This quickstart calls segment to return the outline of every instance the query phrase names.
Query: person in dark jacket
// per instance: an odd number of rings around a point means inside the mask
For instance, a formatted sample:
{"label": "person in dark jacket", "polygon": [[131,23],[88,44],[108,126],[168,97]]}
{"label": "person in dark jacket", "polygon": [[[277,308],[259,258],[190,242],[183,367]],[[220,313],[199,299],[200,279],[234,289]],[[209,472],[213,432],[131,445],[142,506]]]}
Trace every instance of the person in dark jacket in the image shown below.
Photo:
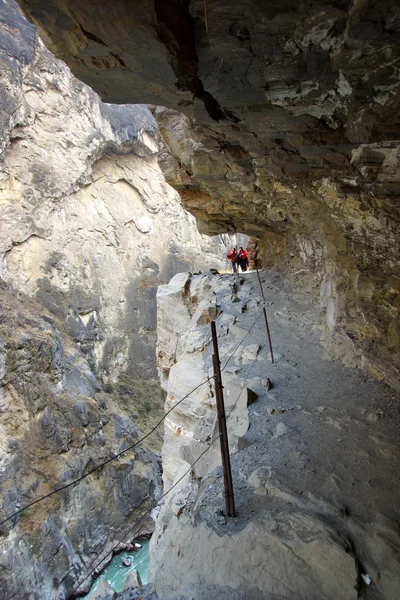
{"label": "person in dark jacket", "polygon": [[247,253],[245,249],[242,248],[244,247],[240,247],[238,255],[239,257],[239,262],[242,272],[243,272],[247,271],[248,261]]}
{"label": "person in dark jacket", "polygon": [[237,272],[239,272],[240,260],[239,252],[238,251],[236,246],[234,249],[236,253],[236,260],[237,268]]}

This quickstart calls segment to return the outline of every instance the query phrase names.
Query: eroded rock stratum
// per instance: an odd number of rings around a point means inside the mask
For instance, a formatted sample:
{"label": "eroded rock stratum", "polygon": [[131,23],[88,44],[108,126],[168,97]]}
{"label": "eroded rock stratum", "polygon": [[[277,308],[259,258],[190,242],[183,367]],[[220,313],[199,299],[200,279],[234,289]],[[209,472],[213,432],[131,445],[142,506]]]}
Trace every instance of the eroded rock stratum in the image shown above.
{"label": "eroded rock stratum", "polygon": [[[225,248],[218,241],[199,235],[194,218],[183,210],[178,194],[167,184],[158,164],[159,135],[156,122],[147,107],[108,106],[49,52],[13,2],[1,2],[0,7],[0,149],[0,407],[1,485],[0,521],[35,500],[76,479],[133,444],[159,420],[163,411],[164,396],[155,377],[156,288],[179,270],[224,265]],[[143,514],[160,492],[160,467],[158,457],[162,439],[159,432],[141,445],[74,486],[23,512],[1,526],[0,597],[50,599],[68,597],[91,568],[126,532],[124,524]],[[151,530],[151,522],[145,519],[138,529]]]}
{"label": "eroded rock stratum", "polygon": [[[399,371],[399,55],[400,8],[395,1],[276,1],[249,0],[245,2],[191,0],[170,2],[143,0],[134,3],[120,0],[111,7],[102,1],[78,2],[71,0],[20,0],[19,4],[35,22],[49,47],[70,66],[73,72],[111,102],[147,102],[169,108],[156,111],[163,135],[175,158],[174,169],[167,168],[168,176],[188,207],[209,232],[243,230],[263,241],[265,264],[275,264],[320,295],[327,350],[350,364],[356,364],[397,386]],[[186,116],[171,114],[171,108]]]}

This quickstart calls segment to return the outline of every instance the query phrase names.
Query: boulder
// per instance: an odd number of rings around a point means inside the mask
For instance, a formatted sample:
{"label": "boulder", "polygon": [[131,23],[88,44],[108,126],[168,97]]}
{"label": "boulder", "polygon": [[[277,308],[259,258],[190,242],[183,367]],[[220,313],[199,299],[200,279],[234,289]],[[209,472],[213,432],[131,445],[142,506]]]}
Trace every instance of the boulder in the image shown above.
{"label": "boulder", "polygon": [[99,581],[96,589],[94,593],[94,600],[114,600],[117,595],[115,591],[109,583],[103,578],[99,580]]}
{"label": "boulder", "polygon": [[142,586],[142,582],[139,574],[137,570],[131,570],[127,575],[125,582],[121,591],[122,592],[135,588],[141,588]]}

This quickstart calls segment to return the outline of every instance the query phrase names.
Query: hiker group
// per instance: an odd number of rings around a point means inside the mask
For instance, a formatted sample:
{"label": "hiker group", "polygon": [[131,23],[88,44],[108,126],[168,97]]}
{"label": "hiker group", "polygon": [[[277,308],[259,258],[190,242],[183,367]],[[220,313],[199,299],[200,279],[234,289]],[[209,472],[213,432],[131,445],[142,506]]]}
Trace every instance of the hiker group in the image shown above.
{"label": "hiker group", "polygon": [[246,250],[240,247],[238,252],[237,248],[234,248],[228,251],[227,256],[228,259],[231,263],[232,268],[232,272],[234,273],[238,272],[240,266],[241,271],[243,272],[247,271],[248,265],[249,265],[249,261]]}

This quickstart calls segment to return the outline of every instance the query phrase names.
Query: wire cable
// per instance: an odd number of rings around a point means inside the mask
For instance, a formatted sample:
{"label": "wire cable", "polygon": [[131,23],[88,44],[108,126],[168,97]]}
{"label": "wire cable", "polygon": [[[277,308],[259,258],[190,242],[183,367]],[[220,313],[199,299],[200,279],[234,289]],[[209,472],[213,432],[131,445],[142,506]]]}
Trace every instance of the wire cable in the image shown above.
{"label": "wire cable", "polygon": [[90,475],[94,472],[120,457],[137,446],[150,436],[173,410],[193,393],[210,381],[213,377],[208,377],[207,379],[194,388],[180,400],[173,405],[163,416],[153,428],[139,440],[114,456],[111,457],[95,467],[77,479],[56,489],[49,493],[37,499],[16,511],[5,519],[0,522],[0,526],[19,514],[23,511],[28,509],[40,502],[66,489],[75,485]]}
{"label": "wire cable", "polygon": [[[164,499],[184,478],[193,468],[206,452],[208,452],[217,439],[219,439],[221,434],[218,434],[212,441],[208,447],[204,450],[181,477],[173,484],[169,490],[160,497],[130,528],[124,535],[105,556],[99,559],[95,559],[89,572],[82,581],[76,583],[74,586],[75,593],[83,584],[96,570],[101,563],[109,556],[114,554],[118,547],[131,533],[143,519],[146,516],[158,505],[160,501]],[[227,416],[227,420],[229,419],[240,398],[247,383],[257,360],[257,355],[251,365],[248,376],[244,381],[240,392],[234,404],[231,408]],[[253,325],[254,328],[255,323]]]}
{"label": "wire cable", "polygon": [[162,500],[180,483],[199,461],[211,448],[215,442],[220,437],[219,433],[211,442],[209,445],[198,457],[191,465],[185,473],[156,501],[151,506],[130,528],[124,535],[121,540],[119,540],[107,554],[99,560],[97,558],[92,564],[92,568],[82,581],[74,585],[73,591],[77,592],[77,589],[82,586],[85,581],[91,576],[102,562],[110,555],[114,554],[119,545],[124,542],[124,541],[143,519],[146,516],[158,505],[161,500]]}
{"label": "wire cable", "polygon": [[[96,471],[102,468],[111,462],[115,460],[136,447],[140,444],[152,434],[175,408],[201,387],[209,382],[214,377],[209,377],[190,391],[180,400],[173,405],[163,416],[151,430],[140,439],[117,454],[106,460],[75,480],[56,489],[41,497],[22,507],[6,518],[0,521],[0,526],[1,526],[15,517],[19,514],[37,504],[67,489],[76,485],[81,481]],[[239,343],[233,352],[232,352],[221,371],[225,369],[234,355],[255,326],[260,316],[258,316],[249,330]]]}
{"label": "wire cable", "polygon": [[[171,412],[182,402],[198,389],[210,381],[214,377],[209,377],[193,389],[170,408],[150,432],[149,432],[138,441],[111,458],[91,470],[87,473],[76,480],[65,485],[38,499],[17,511],[12,515],[0,522],[0,526],[23,511],[53,495],[75,485],[94,472],[132,449],[143,441],[152,434]],[[185,473],[156,501],[151,506],[133,525],[105,556],[100,559],[96,559],[92,565],[92,569],[81,582],[74,585],[73,591],[77,591],[77,588],[82,586],[85,581],[92,575],[101,563],[109,556],[114,554],[120,544],[124,541],[143,519],[146,516],[176,487],[193,468],[197,463],[208,451],[220,436],[219,433],[212,441],[209,446],[205,449],[191,465]],[[222,370],[226,369],[228,364],[244,341],[252,331],[259,319],[259,315],[257,317],[249,330],[230,355]],[[251,365],[248,376],[244,381],[242,388],[234,404],[231,408],[227,417],[229,419],[241,396],[257,359],[256,357]]]}

